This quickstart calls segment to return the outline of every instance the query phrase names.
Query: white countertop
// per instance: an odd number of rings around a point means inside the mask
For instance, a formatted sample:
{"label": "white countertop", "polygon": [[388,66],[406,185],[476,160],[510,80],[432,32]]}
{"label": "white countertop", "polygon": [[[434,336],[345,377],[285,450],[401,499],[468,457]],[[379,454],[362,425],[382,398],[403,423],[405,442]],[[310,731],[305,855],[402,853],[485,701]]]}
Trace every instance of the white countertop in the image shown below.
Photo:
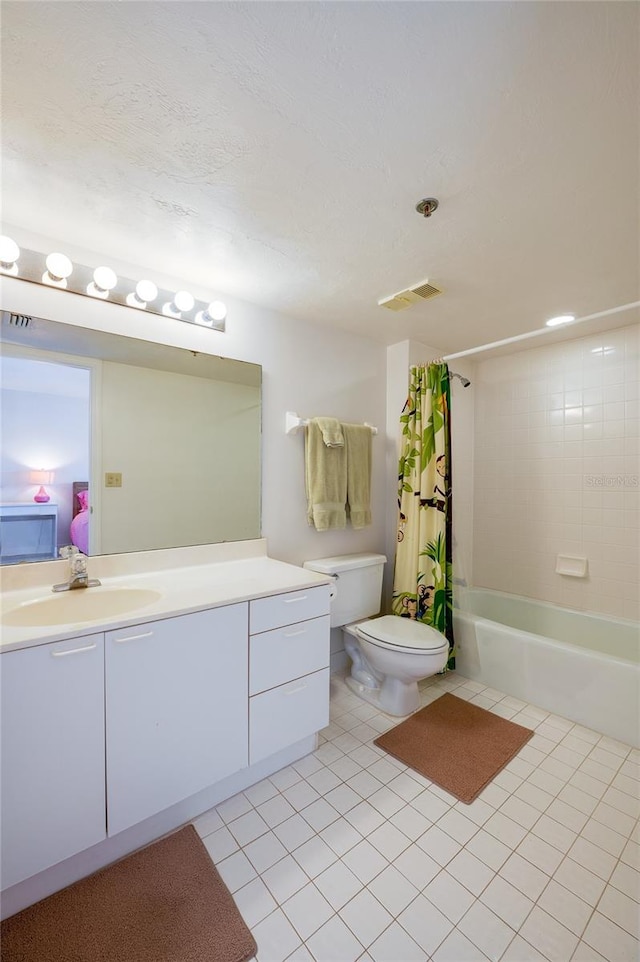
{"label": "white countertop", "polygon": [[[331,579],[312,571],[259,555],[231,560],[222,560],[176,567],[101,576],[99,559],[89,559],[89,577],[100,577],[101,586],[77,591],[99,592],[106,588],[126,588],[149,589],[160,592],[160,599],[124,614],[75,623],[40,626],[18,627],[1,624],[0,651],[4,652],[138,624],[173,616],[329,583]],[[2,617],[20,606],[44,599],[56,597],[51,591],[51,586],[60,577],[52,577],[49,585],[39,584],[20,589],[3,591],[1,597]]]}

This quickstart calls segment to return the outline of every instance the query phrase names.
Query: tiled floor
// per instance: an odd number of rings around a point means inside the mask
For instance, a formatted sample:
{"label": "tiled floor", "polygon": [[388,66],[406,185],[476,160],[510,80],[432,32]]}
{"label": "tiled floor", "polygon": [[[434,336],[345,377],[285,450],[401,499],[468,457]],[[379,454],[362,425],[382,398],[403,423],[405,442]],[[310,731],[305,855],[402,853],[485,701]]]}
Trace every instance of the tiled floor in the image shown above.
{"label": "tiled floor", "polygon": [[535,730],[533,738],[472,804],[467,806],[372,745],[374,737],[398,722],[355,697],[339,675],[332,678],[331,719],[317,751],[225,802],[196,821],[197,828],[258,944],[258,962],[424,962],[469,962],[488,959],[506,962],[635,962],[639,959],[638,926],[640,893],[639,751],[454,674],[429,679],[421,690],[424,704],[448,691]]}

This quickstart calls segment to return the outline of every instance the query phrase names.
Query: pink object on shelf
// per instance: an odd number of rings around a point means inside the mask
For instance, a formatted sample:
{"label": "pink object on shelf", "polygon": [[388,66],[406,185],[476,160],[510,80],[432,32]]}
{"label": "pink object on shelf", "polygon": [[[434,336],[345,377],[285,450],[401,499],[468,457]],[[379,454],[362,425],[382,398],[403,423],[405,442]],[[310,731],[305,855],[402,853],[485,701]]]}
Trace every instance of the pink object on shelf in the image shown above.
{"label": "pink object on shelf", "polygon": [[77,493],[77,498],[80,510],[73,519],[70,526],[70,535],[72,543],[84,554],[88,554],[89,532],[89,497],[87,489]]}

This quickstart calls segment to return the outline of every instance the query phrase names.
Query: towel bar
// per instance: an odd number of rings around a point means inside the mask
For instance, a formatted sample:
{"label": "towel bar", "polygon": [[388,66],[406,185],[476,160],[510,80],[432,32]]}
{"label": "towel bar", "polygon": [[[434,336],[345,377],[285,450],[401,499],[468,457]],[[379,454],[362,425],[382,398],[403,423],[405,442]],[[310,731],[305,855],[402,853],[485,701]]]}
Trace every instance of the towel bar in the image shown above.
{"label": "towel bar", "polygon": [[[297,433],[300,428],[303,428],[308,425],[309,421],[298,416],[295,412],[286,411],[285,426],[285,434],[292,434]],[[370,428],[372,434],[376,435],[379,431],[376,427],[365,422],[364,426]]]}

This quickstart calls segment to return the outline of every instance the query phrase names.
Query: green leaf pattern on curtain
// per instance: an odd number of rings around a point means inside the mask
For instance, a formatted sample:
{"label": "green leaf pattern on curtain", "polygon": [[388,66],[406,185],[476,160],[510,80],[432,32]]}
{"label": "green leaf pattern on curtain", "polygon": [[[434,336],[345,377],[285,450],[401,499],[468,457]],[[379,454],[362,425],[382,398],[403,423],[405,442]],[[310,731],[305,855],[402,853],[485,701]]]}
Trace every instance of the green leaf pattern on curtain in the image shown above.
{"label": "green leaf pattern on curtain", "polygon": [[399,463],[398,492],[399,518],[392,607],[394,614],[421,621],[441,631],[449,640],[450,656],[447,668],[455,667],[453,654],[451,532],[452,518],[450,416],[450,390],[448,366],[444,363],[433,363],[426,366],[411,366],[410,371],[409,396],[400,419],[403,438],[402,451]]}

